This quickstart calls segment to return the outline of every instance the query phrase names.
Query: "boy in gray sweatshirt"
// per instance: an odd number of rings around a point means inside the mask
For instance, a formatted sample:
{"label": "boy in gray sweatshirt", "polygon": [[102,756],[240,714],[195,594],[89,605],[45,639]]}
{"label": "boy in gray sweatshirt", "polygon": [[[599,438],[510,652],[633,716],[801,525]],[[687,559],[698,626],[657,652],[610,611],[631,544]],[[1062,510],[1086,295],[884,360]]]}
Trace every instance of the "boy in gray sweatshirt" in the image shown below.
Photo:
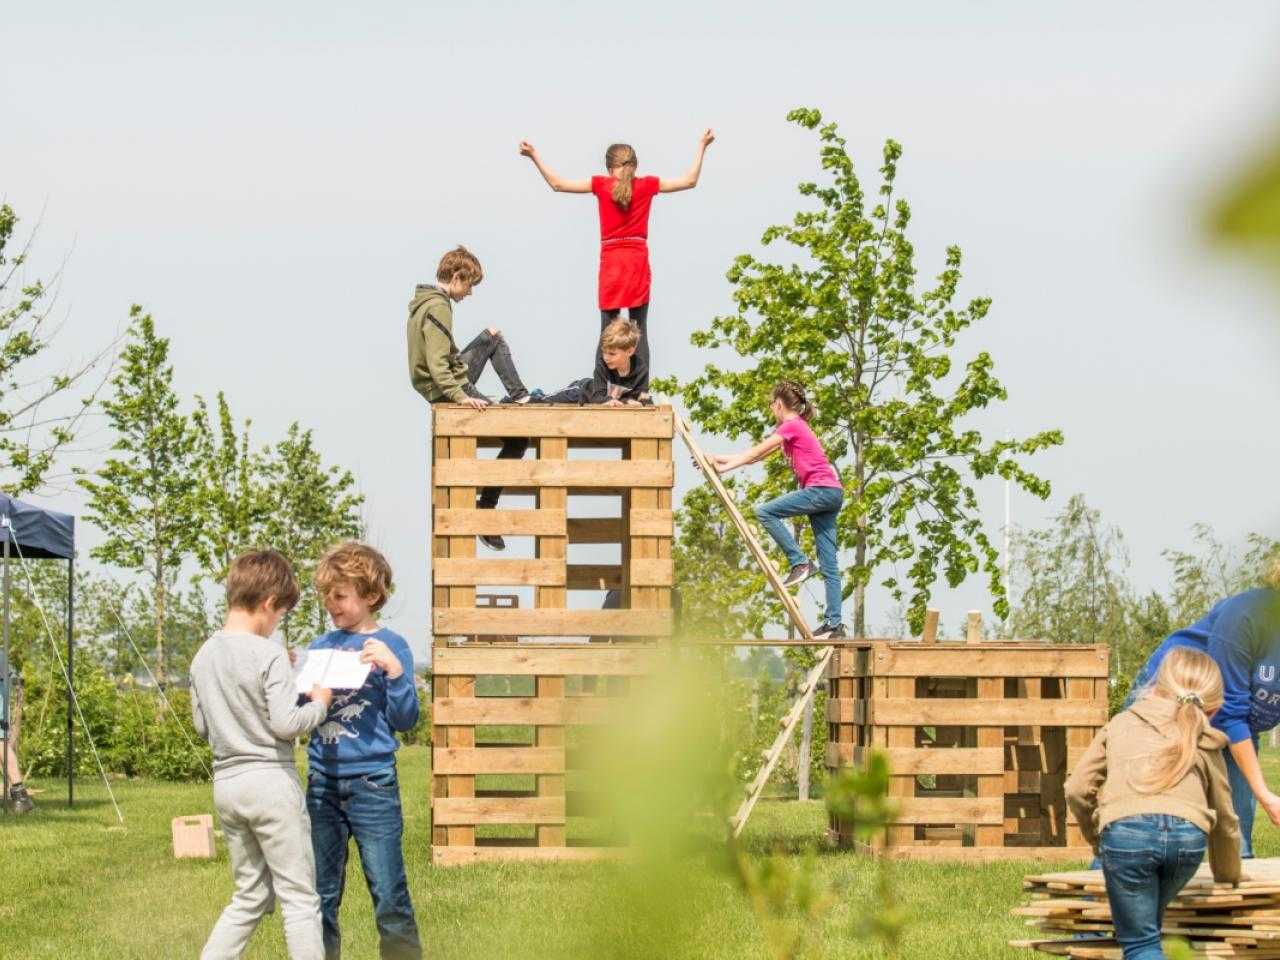
{"label": "boy in gray sweatshirt", "polygon": [[313,686],[308,703],[298,705],[293,672],[285,648],[270,639],[284,614],[297,603],[299,587],[288,561],[274,550],[243,553],[231,565],[226,582],[228,612],[224,626],[199,648],[190,668],[192,718],[198,734],[210,743],[213,755],[213,795],[231,860],[235,892],[215,925],[201,954],[201,960],[238,960],[261,918],[280,900],[288,953],[291,960],[323,960],[320,910],[305,797],[293,759],[293,740],[325,721],[333,691]]}

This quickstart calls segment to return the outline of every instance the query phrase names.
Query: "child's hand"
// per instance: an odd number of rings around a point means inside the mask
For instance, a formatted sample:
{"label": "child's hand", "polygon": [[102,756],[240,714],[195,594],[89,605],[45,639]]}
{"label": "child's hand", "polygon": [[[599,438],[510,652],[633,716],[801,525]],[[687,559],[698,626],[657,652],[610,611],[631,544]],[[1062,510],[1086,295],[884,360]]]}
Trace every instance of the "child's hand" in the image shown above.
{"label": "child's hand", "polygon": [[602,404],[603,406],[614,407],[618,407],[623,405],[622,401],[616,398],[611,397]]}
{"label": "child's hand", "polygon": [[711,462],[715,467],[719,473],[724,473],[732,469],[731,462],[732,458],[727,455],[712,454],[709,458]]}
{"label": "child's hand", "polygon": [[403,675],[403,666],[399,660],[382,641],[371,638],[365,641],[360,656],[361,662],[370,663],[382,668],[386,672],[388,679],[395,679]]}
{"label": "child's hand", "polygon": [[707,147],[716,139],[712,129],[708,128],[701,134],[700,143],[701,147],[705,149]]}
{"label": "child's hand", "polygon": [[522,140],[519,145],[519,153],[523,156],[533,159],[537,152],[535,147],[527,141]]}
{"label": "child's hand", "polygon": [[479,397],[466,397],[461,403],[465,406],[478,410],[484,409],[490,404],[486,399]]}
{"label": "child's hand", "polygon": [[287,653],[291,666],[296,667],[297,663],[297,651],[291,647],[287,649]]}
{"label": "child's hand", "polygon": [[313,685],[308,695],[311,701],[322,703],[327,710],[331,705],[333,698],[333,689],[321,687],[318,685]]}

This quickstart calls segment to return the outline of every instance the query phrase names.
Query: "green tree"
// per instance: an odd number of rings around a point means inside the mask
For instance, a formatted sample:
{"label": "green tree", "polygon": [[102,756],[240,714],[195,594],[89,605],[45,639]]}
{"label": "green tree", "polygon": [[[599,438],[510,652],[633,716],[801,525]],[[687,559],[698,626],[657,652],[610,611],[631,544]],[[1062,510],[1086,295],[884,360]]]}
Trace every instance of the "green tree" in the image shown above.
{"label": "green tree", "polygon": [[[29,235],[15,254],[10,251],[18,218],[9,204],[0,204],[0,487],[13,496],[40,489],[53,479],[51,473],[58,459],[75,437],[106,378],[97,379],[96,370],[110,371],[109,358],[117,344],[113,341],[89,359],[51,368],[47,354],[59,329],[50,317],[55,297],[56,278],[50,286],[40,279],[26,279],[24,275],[36,233]],[[78,401],[71,396],[82,386],[88,391]]]}
{"label": "green tree", "polygon": [[193,416],[195,457],[199,486],[196,501],[200,523],[195,552],[203,572],[214,582],[222,582],[233,559],[241,552],[264,542],[263,530],[270,509],[264,479],[264,457],[250,446],[250,421],[246,419],[238,430],[224,394],[219,392],[216,398],[216,420],[204,398],[197,396]]}
{"label": "green tree", "polygon": [[1221,599],[1260,585],[1269,560],[1280,553],[1280,542],[1258,534],[1248,535],[1244,554],[1222,542],[1208,524],[1199,523],[1192,526],[1193,549],[1189,550],[1166,549],[1161,553],[1172,566],[1172,581],[1169,600],[1172,618],[1177,626],[1184,626],[1201,618]]}
{"label": "green tree", "polygon": [[[673,550],[677,589],[680,600],[680,633],[693,639],[733,639],[762,637],[766,624],[782,619],[781,605],[768,587],[765,578],[710,487],[701,486],[688,491],[676,513],[677,538]],[[737,489],[734,477],[726,478],[726,485],[731,492]]]}
{"label": "green tree", "polygon": [[179,411],[179,399],[173,388],[173,369],[169,361],[169,340],[157,336],[152,317],[136,305],[131,310],[130,336],[121,356],[119,371],[112,380],[114,394],[101,404],[115,435],[112,453],[95,475],[81,478],[79,482],[88,494],[88,519],[102,530],[105,541],[90,552],[94,558],[127,570],[142,572],[150,585],[154,614],[153,643],[156,677],[163,683],[166,677],[165,630],[167,602],[185,560],[192,555],[199,537],[198,484],[192,461],[196,436],[189,418]]}
{"label": "green tree", "polygon": [[1016,597],[1002,632],[1008,637],[1068,644],[1118,643],[1126,629],[1126,612],[1133,599],[1128,577],[1129,558],[1120,529],[1104,523],[1099,510],[1090,507],[1082,494],[1075,494],[1045,529],[1012,531],[1010,537],[1010,587]]}
{"label": "green tree", "polygon": [[265,497],[270,507],[263,525],[264,542],[281,551],[292,562],[302,590],[302,596],[294,612],[283,624],[286,642],[291,643],[299,636],[325,629],[325,610],[313,587],[314,568],[324,550],[338,540],[362,536],[361,509],[363,502],[351,473],[336,466],[325,466],[314,445],[311,431],[302,429],[296,421],[289,427],[285,438],[270,448],[263,465]]}
{"label": "green tree", "polygon": [[[737,310],[691,336],[697,348],[728,348],[750,362],[735,371],[710,363],[701,375],[681,385],[674,377],[655,382],[655,389],[680,395],[693,420],[709,433],[757,439],[773,428],[768,406],[770,388],[784,377],[804,382],[818,410],[812,423],[832,459],[843,468],[848,501],[839,521],[839,544],[854,554],[845,588],[854,598],[853,631],[862,636],[866,629],[865,590],[877,568],[894,567],[882,582],[897,600],[908,595],[908,619],[918,631],[939,569],[952,587],[981,567],[986,570],[998,614],[1007,614],[997,552],[982,526],[972,481],[999,474],[1041,499],[1049,494],[1049,483],[1024,469],[1019,458],[1063,442],[1059,430],[1044,431],[1025,439],[988,442],[964,418],[1007,397],[987,352],[978,353],[953,377],[957,335],[988,314],[990,300],[978,297],[959,307],[953,305],[961,275],[960,248],[948,247],[944,267],[932,288],[917,293],[913,246],[906,237],[911,208],[894,193],[901,147],[891,139],[885,143],[878,201],[869,207],[842,136],[813,109],[797,109],[787,119],[819,133],[821,167],[830,177],[824,184],[802,182],[798,192],[818,205],[798,212],[790,224],[768,227],[761,241],[766,247],[782,239],[803,253],[805,265],[764,262],[749,254],[739,255],[728,273]],[[749,488],[752,498],[779,493],[788,483],[785,464],[774,458],[760,483]]]}

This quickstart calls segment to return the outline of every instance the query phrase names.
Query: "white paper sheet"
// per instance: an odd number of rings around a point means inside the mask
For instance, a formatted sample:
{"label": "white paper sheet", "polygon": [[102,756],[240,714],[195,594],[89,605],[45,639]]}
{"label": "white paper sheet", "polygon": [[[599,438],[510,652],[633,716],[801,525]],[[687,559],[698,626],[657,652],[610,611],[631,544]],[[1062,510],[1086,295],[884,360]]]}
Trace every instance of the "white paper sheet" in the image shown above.
{"label": "white paper sheet", "polygon": [[357,689],[362,687],[371,669],[371,664],[359,662],[360,652],[334,649],[299,652],[299,663],[296,675],[296,688],[299,694],[308,694],[313,685],[335,689]]}

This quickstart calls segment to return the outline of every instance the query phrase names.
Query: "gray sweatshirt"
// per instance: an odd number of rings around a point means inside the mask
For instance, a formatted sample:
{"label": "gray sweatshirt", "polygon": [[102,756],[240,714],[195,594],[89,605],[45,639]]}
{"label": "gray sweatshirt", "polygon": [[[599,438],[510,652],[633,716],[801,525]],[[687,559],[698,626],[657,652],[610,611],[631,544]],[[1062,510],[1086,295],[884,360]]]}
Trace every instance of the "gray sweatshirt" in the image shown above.
{"label": "gray sweatshirt", "polygon": [[246,633],[219,632],[210,637],[195,654],[190,667],[192,716],[196,732],[212,746],[214,778],[215,782],[248,770],[269,767],[294,768],[293,739],[323,723],[328,709],[316,701],[298,707],[294,675],[285,648],[268,638]]}

